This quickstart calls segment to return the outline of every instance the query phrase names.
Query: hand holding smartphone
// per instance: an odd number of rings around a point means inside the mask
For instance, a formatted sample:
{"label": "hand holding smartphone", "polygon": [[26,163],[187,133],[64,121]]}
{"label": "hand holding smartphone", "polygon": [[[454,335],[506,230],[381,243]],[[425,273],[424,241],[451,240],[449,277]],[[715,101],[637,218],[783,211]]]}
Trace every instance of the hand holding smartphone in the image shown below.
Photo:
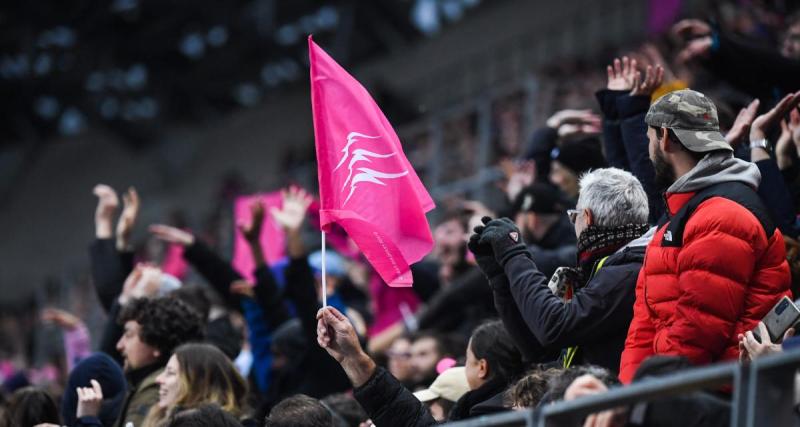
{"label": "hand holding smartphone", "polygon": [[[783,296],[778,302],[762,320],[766,327],[769,334],[769,337],[772,343],[780,343],[786,331],[800,321],[800,310],[790,298]],[[759,330],[757,326],[752,332],[755,338],[759,343],[762,342]]]}

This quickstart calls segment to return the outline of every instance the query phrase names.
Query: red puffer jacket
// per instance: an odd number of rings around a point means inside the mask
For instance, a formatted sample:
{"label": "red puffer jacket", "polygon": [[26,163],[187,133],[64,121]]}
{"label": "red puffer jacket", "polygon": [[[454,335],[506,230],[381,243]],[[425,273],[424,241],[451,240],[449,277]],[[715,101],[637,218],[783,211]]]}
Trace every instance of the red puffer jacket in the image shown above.
{"label": "red puffer jacket", "polygon": [[[720,197],[712,197],[699,205],[685,224],[682,247],[662,247],[665,225],[658,230],[649,245],[637,283],[634,315],[627,337],[620,367],[620,380],[626,384],[631,381],[636,370],[644,359],[655,354],[685,356],[696,365],[738,358],[737,334],[753,329],[783,295],[791,296],[789,291],[790,277],[782,234],[776,229],[769,241],[762,225],[750,211],[733,201]],[[669,212],[674,215],[695,193],[674,193],[667,196]]]}

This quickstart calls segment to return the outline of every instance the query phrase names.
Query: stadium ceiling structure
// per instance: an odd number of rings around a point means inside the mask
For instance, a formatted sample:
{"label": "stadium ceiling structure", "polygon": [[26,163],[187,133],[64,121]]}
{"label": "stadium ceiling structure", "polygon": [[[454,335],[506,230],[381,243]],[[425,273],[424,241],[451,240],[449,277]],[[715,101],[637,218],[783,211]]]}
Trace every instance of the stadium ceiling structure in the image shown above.
{"label": "stadium ceiling structure", "polygon": [[330,1],[297,0],[169,1],[147,0],[80,0],[76,1],[42,0],[34,2],[9,2],[0,8],[0,106],[1,146],[22,141],[38,143],[60,136],[78,135],[90,126],[110,129],[135,147],[156,140],[164,125],[207,121],[233,110],[255,106],[273,94],[307,80],[306,35],[310,34],[345,66],[376,55],[390,53],[438,31],[479,5],[480,0],[352,0]]}

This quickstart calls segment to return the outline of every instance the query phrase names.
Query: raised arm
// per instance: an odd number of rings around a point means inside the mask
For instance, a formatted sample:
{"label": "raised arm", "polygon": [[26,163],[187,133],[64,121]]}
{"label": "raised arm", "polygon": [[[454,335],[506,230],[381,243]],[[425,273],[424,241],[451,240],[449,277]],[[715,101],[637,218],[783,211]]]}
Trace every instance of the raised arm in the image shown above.
{"label": "raised arm", "polygon": [[374,362],[361,348],[353,326],[343,314],[334,308],[328,307],[319,310],[317,316],[317,343],[340,364],[355,389],[354,396],[367,413],[375,425],[387,427],[398,426],[435,426],[436,422],[423,404],[393,376],[382,368],[378,368]]}
{"label": "raised arm", "polygon": [[184,246],[184,257],[211,285],[225,301],[230,309],[241,310],[238,295],[231,293],[230,287],[233,283],[243,280],[242,276],[234,270],[230,263],[223,259],[210,248],[195,238],[192,233],[178,228],[160,224],[149,226],[150,232],[157,238],[166,242],[178,244]]}
{"label": "raised arm", "polygon": [[655,184],[655,173],[653,165],[649,157],[649,140],[647,136],[647,126],[644,119],[649,107],[652,94],[662,83],[664,70],[661,66],[647,68],[643,77],[637,70],[634,79],[634,85],[630,95],[617,98],[617,108],[619,112],[621,124],[621,132],[627,158],[630,165],[630,170],[641,183],[647,195],[650,214],[650,223],[656,223],[663,212],[663,204],[660,191]]}
{"label": "raised arm", "polygon": [[105,311],[109,311],[114,300],[121,291],[126,277],[132,268],[132,253],[118,251],[114,239],[113,218],[119,205],[119,201],[116,193],[110,186],[99,184],[92,190],[99,200],[95,212],[95,239],[89,249],[92,279],[98,299]]}
{"label": "raised arm", "polygon": [[[762,179],[758,189],[758,193],[771,213],[782,233],[791,236],[797,236],[797,231],[795,225],[795,211],[791,195],[780,171],[778,163],[771,157],[768,147],[762,147],[762,141],[766,141],[766,137],[770,130],[781,122],[782,118],[791,111],[795,111],[800,101],[800,91],[786,96],[773,108],[754,119],[750,128],[751,161],[757,165],[761,173]],[[776,154],[784,148],[776,145]],[[790,138],[787,127],[784,139]],[[784,140],[783,145],[787,145]]]}
{"label": "raised arm", "polygon": [[302,226],[305,220],[307,210],[312,198],[303,190],[299,188],[293,187],[282,192],[283,200],[283,205],[281,209],[273,208],[270,212],[273,217],[283,228],[287,236],[287,251],[290,257],[290,262],[285,271],[287,284],[286,295],[292,299],[297,309],[297,314],[303,325],[304,334],[311,342],[315,338],[316,320],[316,313],[319,307],[316,289],[316,282],[312,271],[307,261],[307,254],[302,240],[301,233]]}
{"label": "raised arm", "polygon": [[636,68],[636,60],[631,60],[626,56],[621,59],[616,57],[611,64],[607,66],[607,87],[595,93],[603,116],[602,126],[603,136],[602,141],[606,158],[610,166],[630,171],[630,165],[625,152],[620,125],[620,119],[616,104],[617,97],[628,95],[633,87]]}
{"label": "raised arm", "polygon": [[283,300],[278,284],[265,260],[260,241],[265,213],[263,204],[260,200],[252,203],[250,207],[253,218],[249,224],[239,224],[238,227],[249,247],[256,267],[254,274],[257,283],[252,287],[248,284],[240,282],[232,286],[232,291],[251,297],[258,303],[261,308],[268,331],[276,328],[290,317]]}
{"label": "raised arm", "polygon": [[91,338],[88,330],[84,322],[77,316],[65,310],[54,308],[45,308],[40,315],[43,322],[55,324],[62,329],[65,351],[67,372],[71,372],[73,367],[81,360],[91,354]]}

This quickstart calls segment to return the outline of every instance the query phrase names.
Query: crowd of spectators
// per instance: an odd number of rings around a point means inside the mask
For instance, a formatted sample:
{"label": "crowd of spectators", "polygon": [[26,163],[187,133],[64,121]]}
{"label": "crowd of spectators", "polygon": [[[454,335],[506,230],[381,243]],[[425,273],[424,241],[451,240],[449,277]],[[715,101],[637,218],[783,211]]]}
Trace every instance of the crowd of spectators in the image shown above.
{"label": "crowd of spectators", "polygon": [[[0,355],[0,426],[425,426],[576,399],[660,375],[729,360],[747,361],[797,347],[793,327],[775,341],[761,321],[782,297],[800,297],[800,180],[800,15],[783,15],[757,4],[727,9],[727,21],[680,20],[659,40],[628,47],[596,72],[576,71],[559,77],[567,83],[586,73],[576,87],[556,91],[554,111],[532,135],[522,134],[521,101],[516,95],[497,104],[491,163],[504,173],[493,189],[501,204],[454,197],[440,203],[433,253],[412,267],[413,288],[388,288],[340,229],[333,229],[324,281],[314,232],[319,230],[318,203],[310,192],[294,185],[283,190],[275,207],[257,199],[247,205],[249,220],[234,223],[253,271],[240,271],[227,255],[227,239],[207,230],[194,231],[179,219],[144,227],[137,219],[148,198],[131,187],[120,195],[108,185],[96,185],[95,234],[87,250],[90,280],[72,290],[78,301],[70,308],[47,306],[19,309],[35,315],[0,318],[4,341]],[[730,389],[722,388],[592,414],[584,422],[591,426],[729,425]],[[448,125],[443,180],[467,177],[476,160],[474,118],[463,117]],[[63,332],[50,357],[31,364],[20,333],[42,324],[56,325]],[[407,154],[423,170],[426,143],[417,141]],[[282,258],[273,261],[263,243],[280,236]],[[233,183],[223,190],[220,206],[231,205],[239,191]],[[321,306],[321,284],[325,283],[328,305]],[[233,219],[211,218],[218,229]],[[146,227],[145,244],[135,243]]]}

